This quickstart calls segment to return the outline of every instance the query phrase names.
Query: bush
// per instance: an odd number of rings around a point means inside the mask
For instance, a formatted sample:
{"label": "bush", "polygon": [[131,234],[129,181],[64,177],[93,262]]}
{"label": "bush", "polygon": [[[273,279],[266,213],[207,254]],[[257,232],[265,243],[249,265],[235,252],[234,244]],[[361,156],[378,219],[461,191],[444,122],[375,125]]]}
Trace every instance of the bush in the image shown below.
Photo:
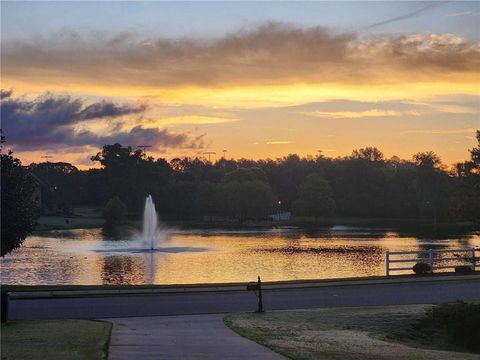
{"label": "bush", "polygon": [[431,330],[432,333],[445,332],[449,345],[461,348],[476,353],[480,352],[480,304],[467,303],[458,301],[450,304],[444,304],[434,307],[427,311],[425,318],[421,319],[417,325],[417,329]]}
{"label": "bush", "polygon": [[416,263],[412,268],[413,271],[418,275],[429,273],[431,269],[429,264],[428,264],[420,262],[418,263]]}
{"label": "bush", "polygon": [[117,196],[109,200],[103,211],[103,213],[105,220],[107,226],[112,226],[121,224],[125,223],[127,215],[127,210],[126,205],[122,202],[118,196]]}
{"label": "bush", "polygon": [[473,271],[472,267],[467,265],[460,265],[455,267],[455,273],[472,273]]}
{"label": "bush", "polygon": [[3,256],[21,245],[26,237],[33,229],[39,214],[35,201],[36,192],[36,188],[32,178],[28,176],[19,159],[13,157],[11,152],[1,155],[1,248],[0,255]]}

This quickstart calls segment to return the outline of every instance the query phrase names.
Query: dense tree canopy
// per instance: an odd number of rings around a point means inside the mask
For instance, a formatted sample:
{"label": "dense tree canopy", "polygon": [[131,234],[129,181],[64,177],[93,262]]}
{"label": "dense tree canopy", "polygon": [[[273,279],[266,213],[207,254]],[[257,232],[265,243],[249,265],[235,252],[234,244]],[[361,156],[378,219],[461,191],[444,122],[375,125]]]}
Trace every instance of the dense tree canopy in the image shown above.
{"label": "dense tree canopy", "polygon": [[125,223],[127,216],[127,208],[123,202],[122,202],[118,196],[116,196],[109,200],[103,210],[103,214],[105,219],[105,223],[107,227],[119,225]]}
{"label": "dense tree canopy", "polygon": [[97,193],[99,199],[95,199],[104,203],[108,200],[116,196],[130,209],[137,212],[141,210],[145,197],[150,194],[155,197],[159,197],[169,183],[170,178],[171,168],[167,162],[163,159],[154,160],[152,157],[146,158],[144,153],[140,150],[133,150],[131,146],[124,147],[118,144],[104,146],[102,151],[92,157],[92,161],[98,162],[102,165],[102,169],[95,178],[95,183],[90,185],[99,190]]}
{"label": "dense tree canopy", "polygon": [[258,218],[264,217],[272,213],[275,202],[275,197],[267,180],[265,173],[258,167],[248,168],[240,168],[226,174],[221,182],[214,184],[207,182],[203,183],[199,191],[198,204],[198,210],[206,215],[214,215],[236,217],[241,219]]}
{"label": "dense tree canopy", "polygon": [[315,217],[331,215],[333,213],[335,206],[335,202],[333,199],[333,194],[330,186],[327,181],[323,179],[316,173],[312,173],[306,177],[299,187],[298,195],[293,208],[297,214],[313,216]]}
{"label": "dense tree canopy", "polygon": [[1,156],[1,256],[3,256],[21,245],[28,233],[32,231],[35,224],[38,213],[34,196],[35,194],[35,185],[32,178],[27,175],[27,171],[22,167],[20,161],[12,156],[11,152]]}
{"label": "dense tree canopy", "polygon": [[460,217],[478,222],[480,223],[480,129],[475,134],[479,145],[470,150],[471,156],[471,160],[456,165],[456,174],[458,178],[457,194],[457,206],[455,209]]}
{"label": "dense tree canopy", "polygon": [[331,159],[323,156],[302,158],[294,154],[274,160],[221,159],[214,163],[198,158],[176,158],[170,161],[148,157],[140,150],[115,144],[106,146],[91,159],[101,164],[101,168],[80,171],[66,163],[33,164],[29,169],[40,177],[48,179],[75,206],[105,206],[108,200],[116,196],[125,204],[131,213],[140,214],[145,197],[151,193],[162,218],[182,219],[207,216],[226,216],[240,218],[261,218],[278,210],[277,202],[281,201],[282,209],[299,215],[322,216],[333,214],[337,216],[363,217],[411,218],[429,222],[479,219],[480,169],[480,145],[471,150],[471,160],[455,166],[455,171],[448,171],[436,154],[428,151],[416,154],[409,160],[402,160],[397,157],[386,159],[379,149],[372,147],[354,150],[351,156]]}

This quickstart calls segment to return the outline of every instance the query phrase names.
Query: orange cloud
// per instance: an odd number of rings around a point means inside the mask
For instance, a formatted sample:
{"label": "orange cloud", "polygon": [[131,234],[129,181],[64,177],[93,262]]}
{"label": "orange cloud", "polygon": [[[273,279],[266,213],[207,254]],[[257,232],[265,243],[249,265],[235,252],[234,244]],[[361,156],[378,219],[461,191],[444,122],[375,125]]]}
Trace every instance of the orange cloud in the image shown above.
{"label": "orange cloud", "polygon": [[406,115],[412,115],[417,116],[421,114],[417,111],[400,111],[392,110],[370,109],[372,110],[358,111],[333,111],[329,112],[323,111],[319,111],[303,112],[302,114],[310,116],[319,117],[324,117],[338,119],[344,119],[348,118],[352,119],[368,117],[388,117]]}

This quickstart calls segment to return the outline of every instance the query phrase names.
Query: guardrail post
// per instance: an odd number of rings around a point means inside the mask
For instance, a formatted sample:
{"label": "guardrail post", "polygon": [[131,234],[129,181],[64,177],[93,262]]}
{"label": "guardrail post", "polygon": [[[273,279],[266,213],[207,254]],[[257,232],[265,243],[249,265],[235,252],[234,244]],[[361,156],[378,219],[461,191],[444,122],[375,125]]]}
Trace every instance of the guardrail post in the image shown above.
{"label": "guardrail post", "polygon": [[433,249],[429,249],[429,261],[430,271],[428,272],[433,273]]}
{"label": "guardrail post", "polygon": [[386,276],[389,276],[389,259],[390,261],[389,257],[390,255],[388,249],[386,252]]}

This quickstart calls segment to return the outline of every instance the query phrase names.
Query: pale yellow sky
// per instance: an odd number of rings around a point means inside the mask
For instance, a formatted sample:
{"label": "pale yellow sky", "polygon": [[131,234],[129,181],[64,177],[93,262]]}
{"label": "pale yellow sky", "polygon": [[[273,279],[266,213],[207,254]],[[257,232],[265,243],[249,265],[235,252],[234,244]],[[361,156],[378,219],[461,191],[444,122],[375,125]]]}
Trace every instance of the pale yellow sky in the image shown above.
{"label": "pale yellow sky", "polygon": [[2,123],[8,144],[25,163],[42,161],[41,156],[52,155],[54,161],[68,161],[82,168],[92,166],[88,159],[106,142],[120,142],[125,145],[153,144],[149,154],[169,158],[180,156],[200,156],[207,151],[215,151],[217,159],[226,148],[228,158],[277,158],[291,153],[316,155],[320,149],[326,157],[348,156],[354,148],[377,146],[389,157],[394,155],[408,159],[418,151],[435,151],[447,165],[464,160],[469,156],[468,149],[475,145],[475,130],[480,128],[480,44],[451,33],[430,33],[424,32],[364,37],[351,32],[336,32],[320,27],[302,27],[277,23],[269,23],[212,39],[146,39],[131,35],[90,37],[80,34],[17,40],[2,43],[2,88],[13,90],[2,102]]}

